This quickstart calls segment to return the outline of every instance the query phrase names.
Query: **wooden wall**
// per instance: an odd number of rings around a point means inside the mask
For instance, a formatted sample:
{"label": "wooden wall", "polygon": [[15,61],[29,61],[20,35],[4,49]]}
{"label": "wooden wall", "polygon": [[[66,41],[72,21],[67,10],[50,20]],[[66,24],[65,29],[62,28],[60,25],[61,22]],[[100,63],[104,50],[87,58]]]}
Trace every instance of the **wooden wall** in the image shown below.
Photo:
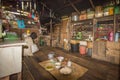
{"label": "wooden wall", "polygon": [[[53,40],[53,48],[56,45],[57,47],[63,48],[63,44],[64,44],[64,39],[67,39],[67,30],[66,30],[67,28],[68,19],[62,20],[61,23],[57,24],[54,26],[53,38],[54,40]],[[56,41],[55,41],[56,40]],[[55,43],[56,42],[56,43]]]}

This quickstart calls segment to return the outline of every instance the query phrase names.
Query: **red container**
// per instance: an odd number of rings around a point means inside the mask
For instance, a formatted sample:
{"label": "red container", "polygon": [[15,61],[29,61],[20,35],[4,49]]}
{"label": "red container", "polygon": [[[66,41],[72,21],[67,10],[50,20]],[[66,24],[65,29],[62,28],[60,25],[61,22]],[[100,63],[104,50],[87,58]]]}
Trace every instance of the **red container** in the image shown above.
{"label": "red container", "polygon": [[79,50],[80,54],[84,55],[85,53],[86,55],[86,46],[81,46],[83,45],[79,46]]}

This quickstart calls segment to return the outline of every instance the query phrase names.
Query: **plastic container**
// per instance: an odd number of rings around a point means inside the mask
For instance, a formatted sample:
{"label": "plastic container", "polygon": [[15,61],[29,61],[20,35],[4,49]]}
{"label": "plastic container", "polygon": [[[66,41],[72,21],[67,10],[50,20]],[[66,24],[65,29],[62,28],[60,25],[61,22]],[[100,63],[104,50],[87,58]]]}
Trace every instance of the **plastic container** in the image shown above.
{"label": "plastic container", "polygon": [[86,54],[86,46],[80,45],[79,50],[80,54],[82,55]]}
{"label": "plastic container", "polygon": [[92,48],[93,46],[92,41],[88,41],[87,44],[87,48]]}
{"label": "plastic container", "polygon": [[88,56],[92,56],[92,48],[88,48],[87,54]]}
{"label": "plastic container", "polygon": [[104,14],[103,12],[104,16],[108,16],[109,14],[109,8],[107,7],[104,8]]}
{"label": "plastic container", "polygon": [[17,20],[18,26],[20,28],[25,28],[24,20]]}
{"label": "plastic container", "polygon": [[67,66],[70,67],[71,67],[72,63],[70,60],[67,62]]}
{"label": "plastic container", "polygon": [[109,34],[109,41],[113,41],[114,37],[114,34],[112,30]]}
{"label": "plastic container", "polygon": [[115,7],[111,6],[109,8],[109,15],[113,15],[114,13],[114,8]]}
{"label": "plastic container", "polygon": [[95,17],[102,17],[103,15],[103,13],[102,6],[96,6],[95,11]]}
{"label": "plastic container", "polygon": [[87,46],[87,41],[80,41],[80,45],[85,46]]}
{"label": "plastic container", "polygon": [[87,19],[90,19],[94,18],[94,12],[95,14],[94,10],[90,9],[87,9]]}
{"label": "plastic container", "polygon": [[81,11],[81,13],[79,17],[80,20],[83,20],[87,19],[87,12],[85,11]]}
{"label": "plastic container", "polygon": [[75,44],[71,44],[71,52],[79,52],[79,43]]}
{"label": "plastic container", "polygon": [[76,37],[76,39],[82,39],[82,32],[77,32]]}
{"label": "plastic container", "polygon": [[119,40],[119,33],[116,33],[115,36],[115,42],[118,42]]}
{"label": "plastic container", "polygon": [[45,44],[44,40],[42,39],[40,39],[39,44],[40,46],[44,46]]}
{"label": "plastic container", "polygon": [[115,6],[114,9],[114,13],[116,14],[120,14],[120,6]]}

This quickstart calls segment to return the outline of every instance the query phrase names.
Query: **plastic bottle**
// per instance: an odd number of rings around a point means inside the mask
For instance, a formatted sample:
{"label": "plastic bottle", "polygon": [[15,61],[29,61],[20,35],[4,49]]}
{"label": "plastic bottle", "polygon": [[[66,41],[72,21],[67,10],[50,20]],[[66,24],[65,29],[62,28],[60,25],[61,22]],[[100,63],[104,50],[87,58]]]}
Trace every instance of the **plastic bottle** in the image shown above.
{"label": "plastic bottle", "polygon": [[109,35],[109,41],[113,41],[113,38],[114,34],[112,30]]}
{"label": "plastic bottle", "polygon": [[70,60],[68,60],[67,65],[69,67],[71,67],[72,63]]}
{"label": "plastic bottle", "polygon": [[119,33],[116,33],[115,36],[115,42],[118,42],[119,38]]}

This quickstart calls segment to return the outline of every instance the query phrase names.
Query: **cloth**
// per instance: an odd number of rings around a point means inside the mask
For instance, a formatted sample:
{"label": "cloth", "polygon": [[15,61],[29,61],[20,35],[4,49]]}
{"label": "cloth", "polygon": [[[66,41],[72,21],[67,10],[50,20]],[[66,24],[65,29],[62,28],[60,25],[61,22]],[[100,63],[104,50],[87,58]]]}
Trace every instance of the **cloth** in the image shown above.
{"label": "cloth", "polygon": [[26,47],[27,45],[27,48],[24,48],[24,56],[33,56],[33,53],[37,52],[39,50],[36,44],[34,44],[32,38],[31,37],[26,37],[25,40],[26,44],[27,43]]}
{"label": "cloth", "polygon": [[32,47],[32,53],[34,53],[38,51],[39,50],[36,44],[33,44]]}
{"label": "cloth", "polygon": [[33,45],[33,42],[31,37],[26,37],[25,40],[26,44],[27,43],[26,47],[27,45],[27,48],[24,48],[24,54],[22,55],[27,56],[33,56],[32,52],[31,45]]}

